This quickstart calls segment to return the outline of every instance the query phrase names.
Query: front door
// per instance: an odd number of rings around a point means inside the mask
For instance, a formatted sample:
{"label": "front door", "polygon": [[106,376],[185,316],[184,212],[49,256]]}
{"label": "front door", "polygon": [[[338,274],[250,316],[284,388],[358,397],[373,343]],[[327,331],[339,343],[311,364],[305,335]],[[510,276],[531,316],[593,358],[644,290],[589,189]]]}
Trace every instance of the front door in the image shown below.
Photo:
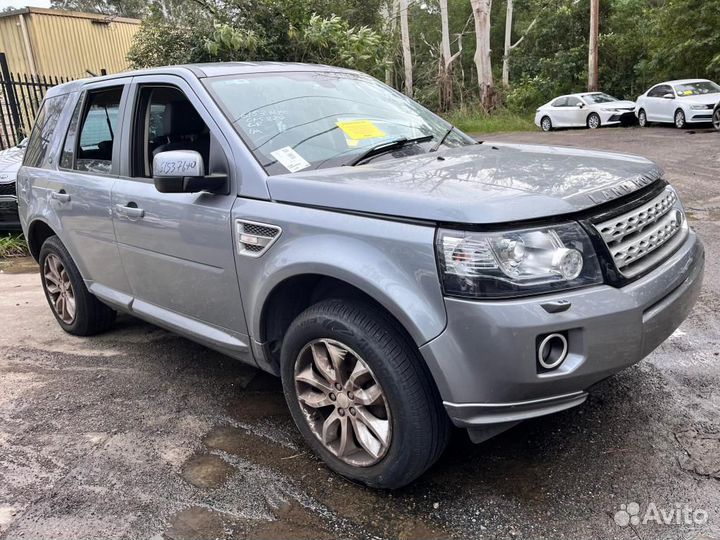
{"label": "front door", "polygon": [[[228,163],[229,148],[222,134],[193,91],[182,78],[171,76],[136,77],[132,86],[132,113],[127,128],[127,167],[114,186],[112,197],[113,217],[118,248],[134,295],[132,310],[160,324],[191,334],[210,345],[236,357],[249,355],[246,327],[239,289],[234,258],[231,212],[237,192]],[[231,190],[226,194],[194,193],[161,193],[156,190],[152,178],[152,159],[155,154],[171,150],[195,150],[202,155],[207,172],[230,174]]]}

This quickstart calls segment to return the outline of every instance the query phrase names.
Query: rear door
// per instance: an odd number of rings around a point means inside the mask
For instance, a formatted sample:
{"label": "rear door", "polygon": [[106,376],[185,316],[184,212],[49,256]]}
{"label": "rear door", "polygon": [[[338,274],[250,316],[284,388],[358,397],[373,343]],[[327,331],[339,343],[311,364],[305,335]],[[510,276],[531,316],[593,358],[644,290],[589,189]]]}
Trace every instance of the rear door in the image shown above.
{"label": "rear door", "polygon": [[[112,206],[117,242],[134,297],[132,311],[163,326],[186,333],[235,357],[245,358],[249,355],[247,332],[240,295],[234,256],[231,209],[237,198],[237,180],[229,166],[231,153],[229,144],[209,113],[188,83],[182,77],[164,75],[134,78],[125,132],[124,167],[113,189]],[[208,172],[229,174],[231,186],[227,194],[193,193],[161,193],[156,190],[152,177],[152,159],[155,154],[171,150],[195,150],[202,155]]]}
{"label": "rear door", "polygon": [[[59,234],[91,291],[107,301],[127,306],[129,286],[120,262],[110,210],[112,185],[117,174],[120,146],[117,139],[122,127],[122,112],[127,89],[129,79],[107,81],[85,86],[83,91],[73,95],[75,101],[67,131],[57,151],[49,156],[53,170],[45,171],[35,184],[46,191],[47,204],[59,223]],[[28,160],[32,160],[33,148],[28,147]]]}

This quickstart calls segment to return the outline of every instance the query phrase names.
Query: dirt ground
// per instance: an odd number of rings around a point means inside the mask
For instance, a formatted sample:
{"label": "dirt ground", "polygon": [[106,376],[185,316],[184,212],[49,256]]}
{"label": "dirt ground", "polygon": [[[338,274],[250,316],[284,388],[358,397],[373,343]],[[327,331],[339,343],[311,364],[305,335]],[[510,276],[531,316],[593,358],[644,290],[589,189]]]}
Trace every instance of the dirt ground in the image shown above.
{"label": "dirt ground", "polygon": [[66,336],[50,316],[33,262],[0,263],[0,539],[59,538],[217,539],[432,538],[720,538],[720,135],[707,130],[679,131],[669,128],[498,134],[487,139],[599,148],[646,155],[662,164],[684,199],[692,224],[706,243],[708,255],[704,291],[692,315],[670,339],[644,361],[595,388],[585,406],[526,422],[479,447],[458,431],[440,462],[411,487],[395,492],[372,491],[343,481],[309,453],[291,422],[277,381],[198,345],[131,318],[121,318],[113,331],[89,340]]}

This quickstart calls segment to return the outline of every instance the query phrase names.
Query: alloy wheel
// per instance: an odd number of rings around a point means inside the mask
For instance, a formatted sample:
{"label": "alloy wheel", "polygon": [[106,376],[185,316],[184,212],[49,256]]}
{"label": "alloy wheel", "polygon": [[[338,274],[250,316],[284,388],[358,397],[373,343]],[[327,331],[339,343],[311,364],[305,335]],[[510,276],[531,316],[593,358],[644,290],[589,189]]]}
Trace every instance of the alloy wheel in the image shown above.
{"label": "alloy wheel", "polygon": [[332,339],[318,339],[307,344],[298,355],[294,370],[295,390],[301,409],[312,432],[328,451],[347,464],[363,467],[374,465],[384,457],[390,446],[392,435],[390,409],[382,389],[371,369],[361,357],[346,345]]}
{"label": "alloy wheel", "polygon": [[720,108],[719,108],[715,110],[713,117],[713,125],[716,130],[720,131]]}
{"label": "alloy wheel", "polygon": [[552,126],[551,120],[547,117],[543,117],[541,124],[543,131],[548,132],[551,130]]}
{"label": "alloy wheel", "polygon": [[640,111],[638,118],[639,126],[642,127],[646,127],[647,125],[647,117],[645,112],[644,111]]}
{"label": "alloy wheel", "polygon": [[588,127],[591,129],[596,129],[600,127],[600,119],[598,115],[594,114],[592,114],[588,119]]}
{"label": "alloy wheel", "polygon": [[76,311],[76,303],[74,290],[72,286],[68,272],[60,258],[53,254],[50,254],[45,258],[43,272],[43,279],[45,287],[49,295],[53,309],[62,322],[66,324],[72,324],[75,319]]}
{"label": "alloy wheel", "polygon": [[675,115],[675,124],[678,129],[683,129],[685,126],[686,122],[685,115],[683,111],[678,110]]}

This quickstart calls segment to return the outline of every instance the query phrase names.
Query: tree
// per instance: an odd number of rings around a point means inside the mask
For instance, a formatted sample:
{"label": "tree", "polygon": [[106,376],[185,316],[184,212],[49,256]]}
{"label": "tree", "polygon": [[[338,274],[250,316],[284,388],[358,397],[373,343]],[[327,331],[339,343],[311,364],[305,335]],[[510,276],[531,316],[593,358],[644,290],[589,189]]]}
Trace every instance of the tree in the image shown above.
{"label": "tree", "polygon": [[600,0],[590,0],[590,28],[589,47],[588,70],[588,91],[594,92],[598,91],[599,77],[599,36]]}
{"label": "tree", "polygon": [[475,26],[476,47],[474,60],[478,76],[479,94],[480,102],[482,106],[486,111],[490,111],[495,108],[497,101],[497,95],[493,79],[491,60],[490,31],[491,31],[490,18],[492,6],[492,0],[471,0],[471,5],[473,13]]}
{"label": "tree", "polygon": [[453,88],[452,65],[462,52],[462,34],[458,34],[458,50],[455,54],[451,54],[451,48],[449,26],[448,0],[439,0],[440,13],[441,17],[441,57],[439,63],[439,71],[438,75],[439,89],[439,106],[441,110],[446,111],[451,109],[453,105]]}
{"label": "tree", "polygon": [[408,18],[409,3],[408,0],[400,0],[400,17],[401,39],[403,61],[405,78],[404,83],[404,91],[407,96],[412,97],[413,93],[413,71]]}

